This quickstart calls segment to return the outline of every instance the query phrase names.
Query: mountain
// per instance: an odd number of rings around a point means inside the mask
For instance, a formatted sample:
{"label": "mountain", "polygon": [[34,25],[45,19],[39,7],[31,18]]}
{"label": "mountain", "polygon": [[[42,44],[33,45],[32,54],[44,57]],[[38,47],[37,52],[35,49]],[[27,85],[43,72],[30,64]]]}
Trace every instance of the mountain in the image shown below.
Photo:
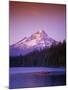
{"label": "mountain", "polygon": [[45,34],[45,31],[41,30],[37,32],[33,34],[29,37],[25,37],[21,40],[15,44],[11,45],[10,48],[10,56],[15,56],[24,55],[35,50],[39,50],[50,47],[52,44],[56,44],[58,42],[48,36],[46,32]]}

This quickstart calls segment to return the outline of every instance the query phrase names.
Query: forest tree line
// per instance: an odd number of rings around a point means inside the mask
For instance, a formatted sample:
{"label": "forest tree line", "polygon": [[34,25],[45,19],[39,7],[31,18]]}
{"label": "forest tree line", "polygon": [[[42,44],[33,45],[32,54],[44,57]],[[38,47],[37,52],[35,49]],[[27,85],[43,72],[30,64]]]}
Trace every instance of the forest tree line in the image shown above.
{"label": "forest tree line", "polygon": [[43,50],[36,50],[26,55],[22,56],[23,55],[12,57],[11,55],[10,58],[10,62],[9,60],[10,65],[9,63],[10,67],[65,67],[66,65],[66,41],[65,40],[61,43],[60,41],[57,45],[55,44],[54,46],[54,44],[50,47],[46,49],[45,47]]}

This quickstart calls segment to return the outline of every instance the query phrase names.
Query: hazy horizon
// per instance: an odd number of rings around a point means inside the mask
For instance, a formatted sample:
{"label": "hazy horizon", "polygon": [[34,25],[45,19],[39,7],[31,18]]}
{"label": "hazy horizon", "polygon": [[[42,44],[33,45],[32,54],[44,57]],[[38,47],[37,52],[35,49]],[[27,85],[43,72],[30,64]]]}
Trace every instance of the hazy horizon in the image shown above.
{"label": "hazy horizon", "polygon": [[29,37],[32,34],[40,30],[44,30],[48,35],[49,36],[54,39],[58,41],[62,41],[64,40],[66,36],[65,37],[66,29],[66,6],[62,4],[61,5],[59,4],[48,4],[44,3],[46,4],[36,3],[28,3],[22,2],[10,1],[9,6],[9,18],[10,22],[9,20],[10,37],[10,45],[11,45],[17,42],[23,38],[25,37]]}

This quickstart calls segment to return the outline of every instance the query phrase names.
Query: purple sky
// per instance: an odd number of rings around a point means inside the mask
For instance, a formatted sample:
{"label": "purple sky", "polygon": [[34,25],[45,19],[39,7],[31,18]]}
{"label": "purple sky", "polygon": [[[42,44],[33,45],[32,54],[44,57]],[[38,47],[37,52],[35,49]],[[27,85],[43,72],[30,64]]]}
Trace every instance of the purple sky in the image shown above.
{"label": "purple sky", "polygon": [[66,29],[66,25],[65,21],[66,23],[65,16],[66,18],[66,13],[65,11],[66,7],[65,5],[51,4],[43,4],[39,3],[41,4],[35,3],[29,3],[10,1],[9,6],[9,21],[10,19],[9,23],[10,27],[9,25],[10,33],[10,45],[11,45],[17,42],[23,38],[23,37],[27,37],[31,35],[31,34],[36,32],[40,30],[44,30],[49,36],[58,41],[61,41],[59,40],[63,41],[65,38]]}

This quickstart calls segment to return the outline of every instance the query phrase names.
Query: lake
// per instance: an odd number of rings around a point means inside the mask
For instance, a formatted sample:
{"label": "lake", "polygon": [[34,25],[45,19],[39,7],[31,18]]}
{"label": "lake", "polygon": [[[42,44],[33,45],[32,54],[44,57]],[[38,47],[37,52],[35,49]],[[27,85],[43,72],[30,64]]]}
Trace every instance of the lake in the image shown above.
{"label": "lake", "polygon": [[59,86],[66,85],[66,72],[65,68],[55,68],[41,67],[16,67],[14,68],[10,68],[9,75],[9,88],[13,89],[18,88],[24,88],[39,87],[54,86]]}

